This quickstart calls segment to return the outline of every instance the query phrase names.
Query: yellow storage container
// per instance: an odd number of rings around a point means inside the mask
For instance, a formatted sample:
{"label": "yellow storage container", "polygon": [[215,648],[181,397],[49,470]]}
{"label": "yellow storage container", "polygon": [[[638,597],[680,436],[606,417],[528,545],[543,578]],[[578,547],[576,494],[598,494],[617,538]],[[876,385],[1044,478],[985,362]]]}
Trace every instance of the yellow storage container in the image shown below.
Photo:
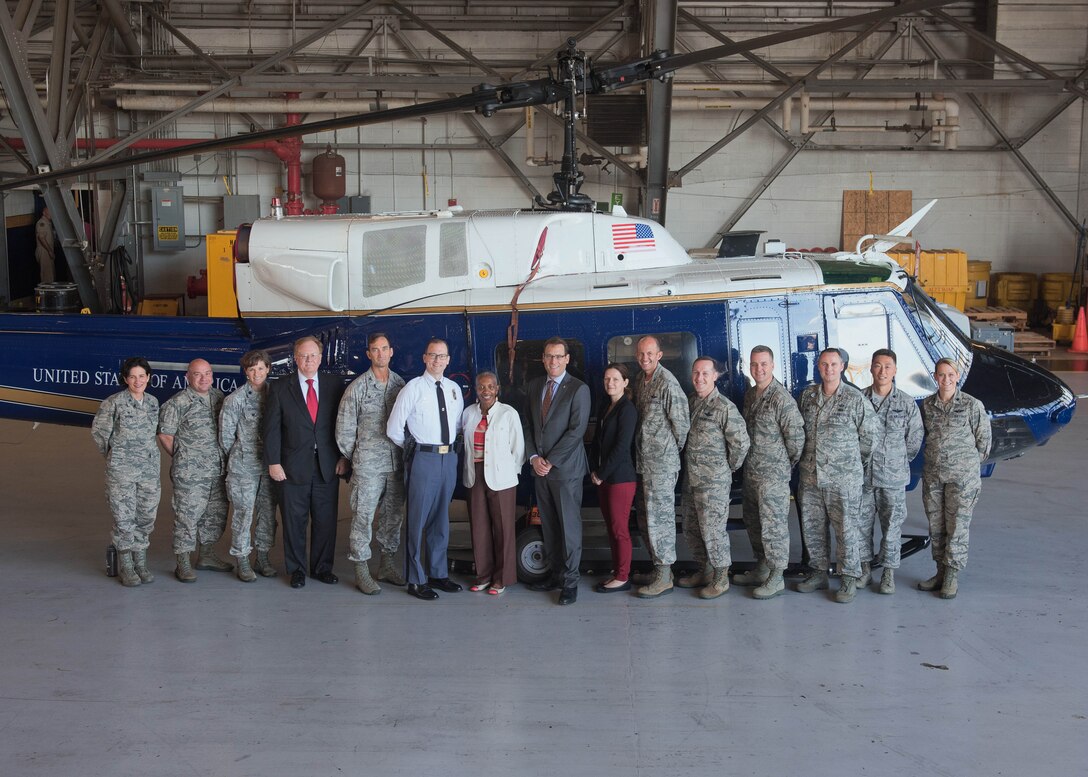
{"label": "yellow storage container", "polygon": [[222,230],[216,233],[206,235],[207,284],[208,290],[208,317],[227,317],[234,318],[238,316],[238,309],[234,273],[234,245],[237,235],[236,230]]}
{"label": "yellow storage container", "polygon": [[991,284],[991,303],[996,306],[1017,308],[1027,311],[1031,309],[1037,294],[1037,276],[1033,273],[1013,272],[993,273]]}
{"label": "yellow storage container", "polygon": [[914,277],[926,292],[936,300],[963,310],[966,306],[969,290],[966,252],[956,249],[923,250],[918,257],[913,251],[889,251],[888,255]]}
{"label": "yellow storage container", "polygon": [[967,306],[972,307],[983,307],[988,305],[990,284],[991,262],[980,260],[969,260],[967,263],[968,285]]}
{"label": "yellow storage container", "polygon": [[1044,273],[1040,275],[1039,298],[1043,300],[1052,313],[1056,312],[1060,307],[1064,306],[1071,293],[1074,281],[1073,273]]}

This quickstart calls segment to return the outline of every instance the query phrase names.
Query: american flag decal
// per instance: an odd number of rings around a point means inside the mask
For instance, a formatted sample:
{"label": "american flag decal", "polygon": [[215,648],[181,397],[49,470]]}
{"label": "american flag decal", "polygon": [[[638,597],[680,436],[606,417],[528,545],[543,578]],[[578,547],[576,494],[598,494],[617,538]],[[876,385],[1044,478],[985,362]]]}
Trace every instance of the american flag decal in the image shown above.
{"label": "american flag decal", "polygon": [[652,251],[656,249],[656,244],[651,225],[639,223],[628,223],[626,224],[615,224],[611,226],[612,231],[613,249],[618,252]]}

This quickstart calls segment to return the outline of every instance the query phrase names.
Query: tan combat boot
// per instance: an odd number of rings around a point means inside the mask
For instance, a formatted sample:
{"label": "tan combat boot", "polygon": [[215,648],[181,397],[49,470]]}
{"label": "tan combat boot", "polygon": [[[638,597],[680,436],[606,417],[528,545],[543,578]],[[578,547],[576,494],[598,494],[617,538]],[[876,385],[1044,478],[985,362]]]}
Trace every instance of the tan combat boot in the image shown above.
{"label": "tan combat boot", "polygon": [[202,570],[230,572],[234,570],[234,565],[219,558],[216,554],[213,546],[202,544],[199,547],[197,561],[195,565],[195,569]]}
{"label": "tan combat boot", "polygon": [[714,575],[714,570],[709,564],[705,564],[700,571],[678,578],[675,582],[676,586],[684,589],[699,588],[709,585]]}
{"label": "tan combat boot", "polygon": [[363,561],[359,561],[354,563],[355,569],[356,586],[363,594],[370,595],[375,595],[380,594],[381,588],[377,582],[372,578],[367,562]]}
{"label": "tan combat boot", "polygon": [[246,556],[237,557],[237,563],[236,574],[238,579],[243,582],[254,582],[256,579],[256,575],[251,567],[248,555]]}
{"label": "tan combat boot", "polygon": [[940,589],[943,583],[944,575],[944,567],[938,564],[937,571],[934,576],[917,584],[917,588],[922,591],[934,591]]}
{"label": "tan combat boot", "polygon": [[783,570],[775,569],[770,569],[765,582],[753,590],[753,597],[757,599],[769,599],[782,594],[785,590],[783,575]]}
{"label": "tan combat boot", "polygon": [[956,597],[958,590],[958,570],[949,566],[945,568],[944,576],[939,595],[940,598],[950,600]]}
{"label": "tan combat boot", "polygon": [[276,570],[269,561],[268,556],[269,551],[258,549],[256,553],[255,571],[263,577],[274,577],[278,574]]}
{"label": "tan combat boot", "polygon": [[765,559],[759,559],[756,567],[748,572],[742,573],[734,576],[733,583],[737,585],[746,587],[753,586],[760,586],[766,582],[771,571]]}
{"label": "tan combat boot", "polygon": [[196,583],[197,577],[191,565],[190,554],[187,552],[176,554],[176,560],[177,564],[174,575],[181,583]]}
{"label": "tan combat boot", "polygon": [[669,593],[673,592],[673,577],[670,565],[659,565],[654,568],[653,578],[647,585],[641,586],[636,589],[636,595],[640,598],[656,598]]}
{"label": "tan combat boot", "polygon": [[879,587],[879,594],[891,595],[895,593],[894,570],[885,566],[883,571]]}
{"label": "tan combat boot", "polygon": [[397,586],[406,586],[406,581],[395,562],[395,554],[383,552],[381,553],[378,580]]}
{"label": "tan combat boot", "polygon": [[861,569],[862,573],[861,576],[857,581],[857,587],[862,588],[868,587],[872,581],[871,570],[871,562],[861,562]]}
{"label": "tan combat boot", "polygon": [[853,601],[855,597],[857,588],[858,578],[851,576],[844,575],[842,578],[840,588],[835,595],[835,601],[839,603],[849,603]]}
{"label": "tan combat boot", "polygon": [[722,568],[714,568],[710,582],[697,593],[700,599],[715,599],[723,595],[729,590],[730,584],[728,573],[728,567]]}
{"label": "tan combat boot", "polygon": [[816,571],[812,571],[797,585],[796,590],[801,593],[808,593],[829,588],[828,572]]}
{"label": "tan combat boot", "polygon": [[132,551],[133,557],[134,569],[142,584],[151,584],[155,579],[147,565],[147,549],[142,550],[136,550]]}
{"label": "tan combat boot", "polygon": [[126,587],[136,587],[141,585],[141,580],[134,568],[132,551],[121,551],[118,553],[119,565],[119,571],[122,585]]}

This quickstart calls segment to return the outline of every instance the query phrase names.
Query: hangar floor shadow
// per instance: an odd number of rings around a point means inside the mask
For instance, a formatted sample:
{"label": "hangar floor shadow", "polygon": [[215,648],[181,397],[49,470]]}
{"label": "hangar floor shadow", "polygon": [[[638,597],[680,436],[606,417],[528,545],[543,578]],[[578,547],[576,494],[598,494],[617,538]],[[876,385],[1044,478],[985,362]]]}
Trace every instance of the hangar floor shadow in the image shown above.
{"label": "hangar floor shadow", "polygon": [[[390,587],[375,598],[356,593],[346,557],[347,498],[342,494],[337,568],[342,584],[291,590],[282,576],[244,586],[231,575],[202,571],[198,584],[181,586],[171,576],[169,488],[165,488],[150,557],[157,582],[129,591],[102,574],[109,519],[101,488],[102,465],[85,430],[0,421],[0,531],[5,560],[0,570],[0,774],[17,775],[518,775],[874,774],[883,777],[936,775],[1083,774],[1088,758],[1088,602],[1080,574],[1088,554],[1084,489],[1088,416],[1083,407],[1071,426],[1047,446],[1001,466],[984,485],[959,598],[947,603],[912,587],[933,572],[928,550],[904,561],[895,597],[864,591],[847,607],[820,593],[758,602],[736,587],[720,600],[705,603],[683,590],[656,601],[594,594],[584,579],[578,605],[559,609],[550,597],[516,586],[500,598],[461,593],[423,604]],[[919,495],[913,492],[907,533],[925,533]],[[1078,392],[1088,391],[1088,375],[1068,376]]]}

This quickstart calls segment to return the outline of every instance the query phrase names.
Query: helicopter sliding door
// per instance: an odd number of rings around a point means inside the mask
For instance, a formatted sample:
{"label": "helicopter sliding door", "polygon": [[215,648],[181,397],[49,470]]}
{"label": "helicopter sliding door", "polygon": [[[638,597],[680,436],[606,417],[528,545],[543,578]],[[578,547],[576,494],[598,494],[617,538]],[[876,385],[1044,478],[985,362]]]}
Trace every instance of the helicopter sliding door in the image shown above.
{"label": "helicopter sliding door", "polygon": [[775,365],[774,376],[796,395],[814,380],[816,357],[820,349],[824,328],[818,294],[805,293],[793,295],[781,295],[732,299],[728,302],[728,315],[731,344],[731,357],[735,360],[732,371],[736,381],[734,396],[741,399],[745,389],[753,383],[748,362],[753,347],[760,345],[770,347],[774,354]]}

